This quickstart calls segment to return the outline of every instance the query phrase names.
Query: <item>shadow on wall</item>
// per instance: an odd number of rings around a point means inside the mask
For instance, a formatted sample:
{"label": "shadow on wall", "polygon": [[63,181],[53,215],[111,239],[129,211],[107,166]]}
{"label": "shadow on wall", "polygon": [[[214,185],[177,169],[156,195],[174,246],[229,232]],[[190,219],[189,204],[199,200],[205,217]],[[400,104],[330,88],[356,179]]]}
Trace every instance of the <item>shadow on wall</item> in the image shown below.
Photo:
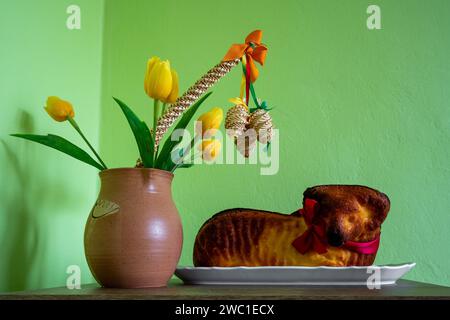
{"label": "shadow on wall", "polygon": [[[18,290],[22,290],[28,286],[31,274],[37,257],[39,242],[39,237],[36,218],[36,214],[39,210],[39,201],[31,201],[31,198],[39,198],[42,194],[31,193],[29,189],[32,184],[33,174],[31,167],[28,165],[29,159],[33,159],[33,148],[27,148],[25,153],[19,158],[15,149],[10,143],[0,140],[5,157],[5,167],[9,168],[7,175],[2,177],[4,185],[3,192],[0,193],[0,199],[4,212],[4,228],[5,232],[1,235],[1,259],[4,259],[3,264],[4,268],[2,277],[5,281],[2,285],[2,290],[13,291]],[[31,115],[23,110],[18,125],[19,131],[28,132],[32,132],[34,127]]]}

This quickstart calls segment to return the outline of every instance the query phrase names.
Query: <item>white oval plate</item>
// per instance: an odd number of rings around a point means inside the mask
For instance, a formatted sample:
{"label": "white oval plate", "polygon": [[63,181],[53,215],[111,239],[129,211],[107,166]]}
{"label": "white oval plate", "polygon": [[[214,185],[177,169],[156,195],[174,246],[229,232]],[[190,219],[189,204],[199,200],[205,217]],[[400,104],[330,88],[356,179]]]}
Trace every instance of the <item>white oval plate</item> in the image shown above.
{"label": "white oval plate", "polygon": [[405,263],[396,265],[364,266],[338,267],[324,267],[281,266],[275,267],[267,266],[259,267],[178,267],[174,273],[186,284],[207,285],[351,285],[366,286],[370,277],[369,283],[373,284],[388,285],[394,284],[399,279],[414,267],[416,263]]}

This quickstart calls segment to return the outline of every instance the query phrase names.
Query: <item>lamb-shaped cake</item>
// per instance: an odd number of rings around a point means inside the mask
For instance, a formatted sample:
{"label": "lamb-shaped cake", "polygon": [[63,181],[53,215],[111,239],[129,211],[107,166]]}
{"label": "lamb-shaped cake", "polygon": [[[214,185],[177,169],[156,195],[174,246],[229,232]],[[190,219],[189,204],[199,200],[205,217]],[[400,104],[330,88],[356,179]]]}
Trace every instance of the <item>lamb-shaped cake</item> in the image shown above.
{"label": "lamb-shaped cake", "polygon": [[390,208],[390,201],[386,195],[369,187],[353,185],[324,185],[308,188],[303,195],[303,208],[291,214],[284,214],[259,210],[238,208],[226,210],[216,214],[203,224],[197,235],[194,246],[194,265],[207,267],[262,266],[365,266],[373,264],[379,244],[381,224],[385,219]]}

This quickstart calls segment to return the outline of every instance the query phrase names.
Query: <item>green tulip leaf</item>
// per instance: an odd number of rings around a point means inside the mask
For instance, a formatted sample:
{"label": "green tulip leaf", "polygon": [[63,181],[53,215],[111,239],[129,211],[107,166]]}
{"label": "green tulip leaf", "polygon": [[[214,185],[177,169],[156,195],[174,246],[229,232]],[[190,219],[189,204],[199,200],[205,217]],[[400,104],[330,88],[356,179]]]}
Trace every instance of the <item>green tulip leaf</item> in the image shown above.
{"label": "green tulip leaf", "polygon": [[87,152],[65,139],[59,136],[50,134],[46,135],[20,134],[12,134],[11,136],[17,137],[42,144],[62,152],[72,157],[90,165],[95,167],[100,170],[104,170],[105,168],[91,157]]}
{"label": "green tulip leaf", "polygon": [[153,167],[154,163],[154,140],[152,136],[148,127],[145,122],[140,120],[136,114],[123,102],[117,98],[113,98],[118,104],[122,110],[130,126],[133,133],[138,146],[139,151],[141,159],[144,165],[144,167],[149,168]]}
{"label": "green tulip leaf", "polygon": [[179,141],[172,141],[171,136],[174,131],[180,129],[185,129],[198,109],[205,100],[209,97],[212,92],[206,94],[188,109],[186,110],[181,118],[175,127],[172,132],[166,140],[157,159],[155,167],[163,169],[168,168],[174,166],[173,162],[171,158],[171,153],[174,147],[178,145]]}

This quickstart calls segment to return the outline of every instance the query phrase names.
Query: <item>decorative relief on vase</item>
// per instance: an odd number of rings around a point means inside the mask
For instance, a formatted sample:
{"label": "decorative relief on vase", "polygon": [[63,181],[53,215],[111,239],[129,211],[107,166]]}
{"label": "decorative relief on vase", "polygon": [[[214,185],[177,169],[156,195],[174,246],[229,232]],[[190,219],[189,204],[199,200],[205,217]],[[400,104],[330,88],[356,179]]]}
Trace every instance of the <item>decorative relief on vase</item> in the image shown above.
{"label": "decorative relief on vase", "polygon": [[91,212],[92,217],[94,218],[98,218],[102,217],[106,215],[113,214],[118,212],[120,208],[118,204],[115,203],[108,200],[104,200],[100,199],[98,200],[97,200]]}

